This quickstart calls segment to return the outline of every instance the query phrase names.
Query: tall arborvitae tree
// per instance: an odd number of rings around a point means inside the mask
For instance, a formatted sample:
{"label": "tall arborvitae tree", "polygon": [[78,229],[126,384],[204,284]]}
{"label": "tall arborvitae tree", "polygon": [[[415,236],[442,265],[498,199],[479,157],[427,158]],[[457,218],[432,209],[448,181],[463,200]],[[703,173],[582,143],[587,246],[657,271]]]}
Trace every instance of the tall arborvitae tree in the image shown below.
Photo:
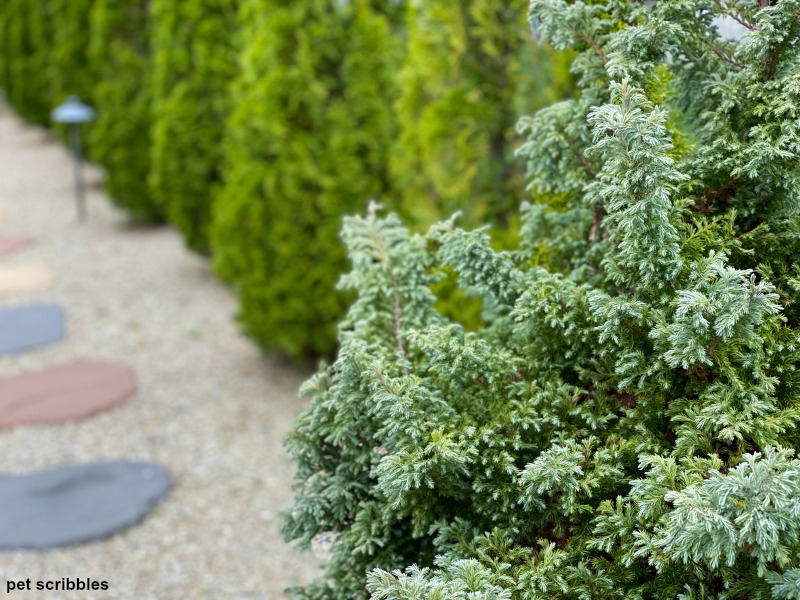
{"label": "tall arborvitae tree", "polygon": [[3,81],[5,96],[21,115],[28,120],[45,125],[50,124],[50,112],[53,107],[51,56],[53,23],[52,18],[52,6],[45,0],[4,0],[2,8],[3,20],[2,40],[0,45],[3,55]]}
{"label": "tall arborvitae tree", "polygon": [[202,253],[209,250],[208,230],[211,217],[212,198],[220,181],[223,156],[222,143],[225,120],[230,111],[229,85],[238,69],[237,43],[239,26],[236,12],[241,0],[154,0],[152,7],[153,99],[151,167],[150,181],[153,197],[159,200],[168,219],[181,230],[189,247]]}
{"label": "tall arborvitae tree", "polygon": [[[297,461],[297,499],[284,529],[288,538],[308,542],[323,534],[333,541],[328,586],[310,587],[304,597],[395,599],[798,599],[800,589],[800,262],[800,0],[761,3],[702,0],[660,2],[533,0],[531,17],[554,46],[576,50],[581,94],[524,120],[529,184],[561,202],[525,207],[519,249],[497,253],[483,231],[463,231],[451,221],[432,228],[427,237],[411,236],[395,217],[350,219],[343,230],[354,269],[341,283],[359,294],[340,330],[341,351],[302,390],[311,405],[298,421],[289,446]],[[438,313],[429,287],[445,267],[455,270],[463,287],[483,299],[485,327],[472,333]],[[719,37],[713,18],[728,13],[749,30],[739,44]]]}
{"label": "tall arborvitae tree", "polygon": [[135,218],[148,221],[160,219],[161,212],[148,187],[151,110],[151,61],[148,30],[148,11],[151,0],[94,0],[90,18],[90,63],[95,80],[94,97],[97,113],[90,140],[92,158],[107,168],[107,188],[113,202],[130,211]]}
{"label": "tall arborvitae tree", "polygon": [[59,104],[69,95],[78,95],[86,102],[92,102],[92,90],[95,82],[92,71],[89,66],[89,17],[94,0],[50,0],[53,29],[52,39],[47,44],[52,48],[49,67],[52,72],[52,98]]}
{"label": "tall arborvitae tree", "polygon": [[243,53],[240,74],[234,86],[232,101],[234,111],[226,129],[226,166],[224,187],[215,202],[215,216],[212,234],[216,269],[221,276],[235,284],[241,303],[241,319],[245,331],[265,348],[279,348],[294,356],[331,352],[335,339],[335,323],[343,312],[346,300],[333,289],[344,265],[344,253],[337,236],[341,215],[365,206],[368,199],[381,196],[388,187],[387,156],[393,133],[393,120],[387,106],[394,95],[395,41],[387,11],[395,12],[394,1],[356,0],[347,3],[328,0],[299,0],[289,3],[276,0],[245,0],[241,12]]}
{"label": "tall arborvitae tree", "polygon": [[[93,91],[95,80],[89,64],[89,42],[90,34],[89,21],[90,13],[94,0],[49,0],[52,22],[52,38],[47,42],[49,49],[49,69],[51,86],[50,93],[51,106],[56,106],[72,95],[77,95],[84,103],[93,104]],[[91,136],[92,123],[83,125],[84,147]],[[63,141],[68,142],[68,132],[65,126],[57,124],[57,130]]]}
{"label": "tall arborvitae tree", "polygon": [[403,68],[399,74],[401,94],[395,103],[401,132],[393,150],[392,174],[404,208],[411,218],[427,225],[458,210],[462,211],[467,222],[476,223],[485,219],[502,220],[510,213],[516,211],[526,194],[514,152],[519,143],[514,127],[520,114],[526,114],[568,94],[571,88],[565,63],[550,48],[537,44],[525,17],[527,0],[500,2],[496,0],[431,0],[412,4],[409,10],[407,52]]}

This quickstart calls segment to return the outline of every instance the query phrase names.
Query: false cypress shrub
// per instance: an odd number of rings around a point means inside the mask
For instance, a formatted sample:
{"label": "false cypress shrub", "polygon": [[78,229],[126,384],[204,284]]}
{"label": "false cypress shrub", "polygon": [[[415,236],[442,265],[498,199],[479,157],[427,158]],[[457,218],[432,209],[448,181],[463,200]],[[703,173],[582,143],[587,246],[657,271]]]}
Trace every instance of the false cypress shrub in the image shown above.
{"label": "false cypress shrub", "polygon": [[152,7],[153,102],[150,184],[153,196],[161,203],[166,216],[183,234],[188,247],[204,253],[209,250],[208,229],[211,216],[212,198],[220,181],[223,156],[222,143],[225,119],[230,111],[228,87],[237,71],[237,54],[238,24],[236,12],[240,0],[195,0],[179,2],[172,0],[154,0]]}
{"label": "false cypress shrub", "polygon": [[95,83],[93,96],[97,115],[90,138],[92,158],[107,169],[107,190],[113,202],[129,211],[134,218],[146,221],[159,220],[162,211],[151,195],[147,182],[150,165],[151,84],[150,79],[151,65],[148,34],[148,16],[149,0],[95,0],[90,15],[90,35],[89,58]]}
{"label": "false cypress shrub", "polygon": [[[308,543],[323,533],[333,541],[327,581],[296,592],[308,598],[441,599],[795,599],[800,598],[800,380],[800,268],[796,259],[800,250],[800,0],[781,0],[774,5],[706,0],[659,2],[533,0],[530,16],[553,46],[575,49],[581,94],[524,119],[529,185],[557,201],[524,207],[519,248],[495,252],[485,232],[460,230],[452,220],[413,237],[394,216],[348,219],[343,232],[354,268],[340,283],[359,295],[340,327],[339,357],[303,386],[310,404],[288,442],[298,466],[296,501],[285,525],[285,536]],[[461,287],[482,298],[486,326],[470,333],[438,311],[429,288],[446,268],[456,271]],[[712,18],[731,14],[749,30],[739,44],[719,37]]]}
{"label": "false cypress shrub", "polygon": [[224,186],[216,200],[212,239],[216,272],[234,284],[239,296],[243,329],[264,348],[279,348],[295,357],[331,352],[335,339],[335,322],[344,311],[345,297],[334,293],[335,280],[344,266],[344,253],[337,241],[340,215],[364,207],[369,198],[381,196],[388,187],[387,154],[393,134],[393,120],[386,106],[393,94],[394,43],[389,18],[382,12],[383,2],[362,0],[341,4],[324,0],[299,0],[289,3],[276,0],[247,0],[242,7],[242,70],[233,87],[232,103],[234,110],[226,128],[226,165]]}
{"label": "false cypress shrub", "polygon": [[392,175],[405,212],[414,220],[428,225],[456,211],[463,211],[466,223],[477,224],[486,220],[501,221],[517,210],[526,193],[514,151],[519,144],[515,128],[519,114],[526,114],[570,93],[572,86],[561,57],[535,41],[526,20],[527,0],[500,2],[496,0],[430,0],[409,6],[407,51],[403,67],[399,75],[401,94],[396,104],[400,133],[393,150]]}

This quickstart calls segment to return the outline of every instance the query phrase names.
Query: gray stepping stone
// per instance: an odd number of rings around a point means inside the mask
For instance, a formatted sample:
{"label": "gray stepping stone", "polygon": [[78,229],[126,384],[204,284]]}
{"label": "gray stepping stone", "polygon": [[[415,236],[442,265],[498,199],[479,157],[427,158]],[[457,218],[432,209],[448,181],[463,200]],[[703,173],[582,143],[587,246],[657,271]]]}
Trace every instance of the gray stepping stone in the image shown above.
{"label": "gray stepping stone", "polygon": [[104,539],[141,521],[169,491],[171,482],[168,472],[159,464],[143,462],[116,461],[61,467],[31,474],[0,476],[0,550],[14,550],[25,549],[44,550]]}
{"label": "gray stepping stone", "polygon": [[29,306],[0,309],[0,354],[13,354],[62,340],[64,336],[64,313],[60,306],[53,304],[42,304]]}

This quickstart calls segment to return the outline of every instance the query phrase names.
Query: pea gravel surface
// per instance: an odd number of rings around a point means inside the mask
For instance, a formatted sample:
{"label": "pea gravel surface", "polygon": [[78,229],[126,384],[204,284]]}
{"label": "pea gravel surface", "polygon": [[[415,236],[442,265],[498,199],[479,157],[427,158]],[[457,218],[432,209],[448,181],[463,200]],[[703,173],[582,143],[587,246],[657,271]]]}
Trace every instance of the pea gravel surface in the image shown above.
{"label": "pea gravel surface", "polygon": [[[34,591],[11,592],[7,597],[83,599],[184,599],[188,598],[247,599],[285,598],[285,589],[319,577],[319,558],[285,545],[280,534],[280,512],[290,507],[292,463],[282,448],[282,440],[302,406],[296,391],[308,374],[262,357],[256,348],[240,335],[233,319],[237,309],[233,293],[211,275],[208,261],[186,250],[178,233],[167,227],[145,227],[131,224],[124,213],[112,206],[100,188],[101,173],[96,168],[86,168],[88,222],[77,222],[70,154],[45,130],[21,123],[8,109],[0,109],[0,236],[33,236],[37,243],[0,260],[1,265],[44,264],[54,273],[48,289],[1,298],[0,306],[17,306],[30,302],[56,302],[65,308],[67,337],[62,343],[16,356],[0,356],[0,376],[13,375],[79,359],[117,360],[126,362],[136,373],[138,390],[132,402],[82,422],[53,426],[23,427],[0,432],[0,473],[24,473],[61,465],[121,459],[159,462],[169,470],[175,487],[142,523],[103,541],[45,552],[0,552],[0,594],[6,590],[6,581],[31,579]],[[64,578],[108,582],[108,591],[36,592],[35,584]]]}

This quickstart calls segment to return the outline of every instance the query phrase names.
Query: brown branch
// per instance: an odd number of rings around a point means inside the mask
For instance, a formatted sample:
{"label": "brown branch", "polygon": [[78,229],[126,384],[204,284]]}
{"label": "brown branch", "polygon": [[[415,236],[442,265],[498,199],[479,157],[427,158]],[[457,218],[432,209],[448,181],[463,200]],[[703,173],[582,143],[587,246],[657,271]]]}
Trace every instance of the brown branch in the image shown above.
{"label": "brown branch", "polygon": [[393,290],[393,317],[395,329],[395,334],[398,350],[400,354],[405,355],[405,350],[402,335],[401,304],[399,294],[397,291],[399,286],[391,268],[387,266],[387,271],[389,275]]}
{"label": "brown branch", "polygon": [[590,161],[586,157],[583,153],[578,150],[574,144],[568,137],[564,136],[564,140],[568,146],[578,158],[582,164],[590,174],[595,178],[598,174],[598,169],[594,167]]}
{"label": "brown branch", "polygon": [[596,42],[584,34],[581,33],[574,29],[570,29],[570,32],[574,34],[576,38],[577,38],[590,46],[595,52],[603,61],[605,63],[609,62],[607,56]]}
{"label": "brown branch", "polygon": [[600,203],[595,209],[593,224],[590,231],[589,236],[589,241],[593,242],[597,241],[600,229],[604,215],[604,206]]}
{"label": "brown branch", "polygon": [[713,204],[719,200],[728,201],[734,195],[740,178],[738,177],[729,181],[719,188],[715,188],[711,187],[707,188],[703,195],[697,199],[692,208],[697,212],[704,214],[709,214],[713,209]]}
{"label": "brown branch", "polygon": [[759,29],[756,25],[747,21],[739,15],[737,13],[729,12],[729,10],[722,2],[722,0],[715,0],[717,5],[724,13],[732,18],[741,25],[752,31]]}
{"label": "brown branch", "polygon": [[765,81],[770,81],[774,75],[774,72],[776,68],[779,56],[783,51],[788,42],[791,37],[790,33],[794,28],[798,19],[797,14],[793,19],[788,29],[789,29],[782,43],[777,46],[771,57],[765,73]]}
{"label": "brown branch", "polygon": [[391,267],[388,263],[388,258],[379,237],[375,234],[373,238],[380,251],[380,258],[386,265],[386,271],[389,277],[392,287],[393,309],[394,334],[398,350],[402,356],[406,354],[402,337],[402,330],[401,307],[400,297],[398,291],[399,285],[396,277]]}
{"label": "brown branch", "polygon": [[713,52],[722,60],[739,68],[746,69],[747,67],[745,64],[725,54],[718,48],[712,47]]}

